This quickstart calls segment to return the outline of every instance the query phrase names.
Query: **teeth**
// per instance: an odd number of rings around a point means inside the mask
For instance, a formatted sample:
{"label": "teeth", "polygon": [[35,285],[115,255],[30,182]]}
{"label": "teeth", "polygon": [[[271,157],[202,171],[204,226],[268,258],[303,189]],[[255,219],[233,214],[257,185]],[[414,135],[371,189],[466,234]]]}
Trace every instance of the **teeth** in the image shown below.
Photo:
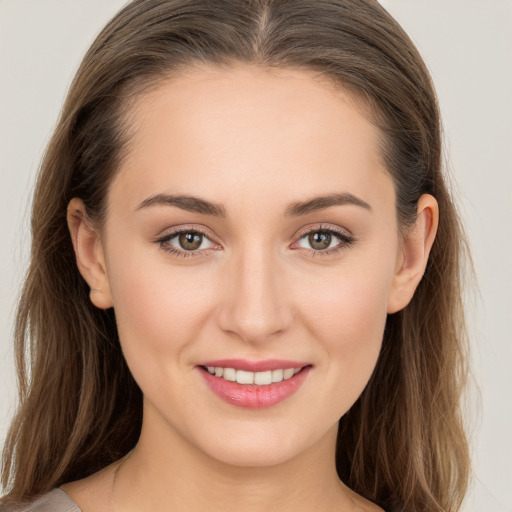
{"label": "teeth", "polygon": [[268,371],[264,372],[258,372],[254,373],[254,384],[259,385],[270,385],[272,382],[272,371]]}
{"label": "teeth", "polygon": [[291,378],[294,374],[294,369],[292,368],[288,369],[285,369],[283,375],[283,380],[285,380]]}
{"label": "teeth", "polygon": [[224,368],[222,377],[226,380],[231,381],[236,381],[236,370],[232,368]]}
{"label": "teeth", "polygon": [[237,371],[236,372],[236,381],[241,384],[253,384],[255,375],[253,372],[243,371],[244,370],[239,370]]}
{"label": "teeth", "polygon": [[240,384],[251,385],[253,384],[263,386],[289,379],[298,373],[303,368],[297,368],[279,369],[271,371],[257,372],[253,372],[241,370],[236,370],[232,368],[226,368],[209,366],[205,369],[212,375],[223,378],[229,381],[236,382]]}
{"label": "teeth", "polygon": [[283,378],[284,370],[280,369],[276,370],[273,370],[272,373],[272,382],[279,382],[283,380]]}

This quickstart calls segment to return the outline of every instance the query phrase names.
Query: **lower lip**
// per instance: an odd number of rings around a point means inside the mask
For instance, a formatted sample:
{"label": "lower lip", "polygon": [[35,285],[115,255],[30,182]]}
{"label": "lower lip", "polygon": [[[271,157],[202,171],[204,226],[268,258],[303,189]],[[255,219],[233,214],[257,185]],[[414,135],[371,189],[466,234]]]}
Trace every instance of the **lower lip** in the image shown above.
{"label": "lower lip", "polygon": [[258,409],[267,408],[278,404],[285,400],[297,391],[306,379],[311,367],[308,366],[289,379],[268,385],[263,386],[259,385],[246,385],[226,380],[221,377],[217,377],[200,367],[198,368],[210,389],[223,400],[229,404],[244,408]]}

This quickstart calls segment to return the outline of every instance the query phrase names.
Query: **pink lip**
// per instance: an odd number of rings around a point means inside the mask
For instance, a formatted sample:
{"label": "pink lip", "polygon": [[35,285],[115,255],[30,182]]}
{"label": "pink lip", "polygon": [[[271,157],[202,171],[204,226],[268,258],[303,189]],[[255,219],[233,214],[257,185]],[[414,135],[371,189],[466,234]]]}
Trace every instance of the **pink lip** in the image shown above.
{"label": "pink lip", "polygon": [[[209,388],[220,398],[229,404],[244,408],[258,409],[267,408],[276,405],[289,397],[296,392],[305,381],[312,366],[306,366],[298,373],[289,379],[283,381],[262,386],[258,385],[246,385],[235,382],[225,380],[224,378],[211,375],[208,371],[201,367],[197,367]],[[215,364],[210,366],[235,367],[220,365],[218,360]],[[283,368],[283,366],[278,367],[273,369]],[[246,369],[247,365],[245,368],[236,368],[239,369]],[[268,366],[264,367],[268,370]],[[287,366],[290,368],[295,366]],[[300,367],[300,365],[294,367]]]}
{"label": "pink lip", "polygon": [[237,370],[241,370],[254,372],[258,372],[281,369],[302,368],[310,364],[311,363],[285,360],[279,360],[275,359],[260,361],[251,361],[240,359],[225,359],[219,360],[203,362],[198,366],[204,366],[228,368],[233,368]]}

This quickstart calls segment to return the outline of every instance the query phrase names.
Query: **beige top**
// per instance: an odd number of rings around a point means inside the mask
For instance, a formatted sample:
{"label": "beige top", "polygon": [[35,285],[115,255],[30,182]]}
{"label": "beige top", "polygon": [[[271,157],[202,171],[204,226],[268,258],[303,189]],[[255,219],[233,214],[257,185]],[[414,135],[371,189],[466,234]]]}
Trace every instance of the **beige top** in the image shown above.
{"label": "beige top", "polygon": [[0,504],[0,512],[81,512],[81,511],[77,504],[70,498],[66,492],[61,489],[56,488],[38,498],[30,503],[19,506],[15,506],[6,504]]}

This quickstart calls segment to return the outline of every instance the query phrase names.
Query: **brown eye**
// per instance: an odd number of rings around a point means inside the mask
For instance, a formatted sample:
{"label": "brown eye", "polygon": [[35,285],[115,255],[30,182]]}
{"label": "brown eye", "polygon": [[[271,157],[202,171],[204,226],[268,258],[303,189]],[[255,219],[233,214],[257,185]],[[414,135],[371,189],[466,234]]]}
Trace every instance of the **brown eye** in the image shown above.
{"label": "brown eye", "polygon": [[162,250],[176,256],[182,257],[197,256],[206,256],[210,249],[219,249],[220,247],[210,240],[209,236],[201,231],[192,229],[184,229],[175,231],[157,240],[157,242]]}
{"label": "brown eye", "polygon": [[310,245],[313,249],[318,250],[322,250],[327,249],[330,245],[332,240],[332,236],[330,233],[322,231],[316,231],[309,234],[308,239]]}
{"label": "brown eye", "polygon": [[178,237],[179,244],[181,248],[188,251],[197,250],[201,246],[203,239],[203,235],[199,233],[195,232],[181,232]]}
{"label": "brown eye", "polygon": [[336,229],[333,229],[321,226],[307,232],[302,235],[297,243],[296,247],[308,250],[311,255],[331,255],[336,254],[345,248],[347,248],[353,244],[356,239],[352,236]]}

